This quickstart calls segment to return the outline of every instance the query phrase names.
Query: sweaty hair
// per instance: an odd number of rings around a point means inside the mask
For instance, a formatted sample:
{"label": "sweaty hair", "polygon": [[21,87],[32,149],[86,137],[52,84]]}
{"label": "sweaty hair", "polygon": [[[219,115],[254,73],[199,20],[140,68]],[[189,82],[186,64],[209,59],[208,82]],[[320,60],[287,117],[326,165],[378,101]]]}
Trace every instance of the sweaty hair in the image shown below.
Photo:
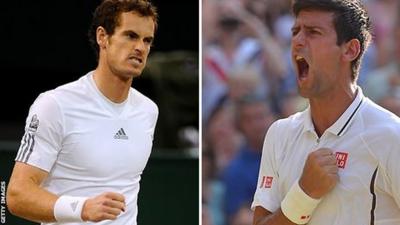
{"label": "sweaty hair", "polygon": [[351,64],[352,76],[352,80],[355,81],[358,75],[361,61],[364,53],[371,41],[371,25],[369,17],[366,10],[360,1],[361,0],[295,0],[293,6],[293,12],[297,18],[301,10],[320,10],[334,13],[333,23],[337,36],[337,45],[340,45],[353,39],[359,40],[360,44],[360,52],[356,59],[353,60]]}
{"label": "sweaty hair", "polygon": [[133,12],[137,13],[141,16],[146,17],[150,17],[154,20],[155,29],[157,29],[157,22],[158,16],[156,8],[152,5],[150,1],[144,0],[104,0],[96,9],[93,15],[92,23],[91,23],[88,34],[90,44],[95,52],[97,60],[99,56],[99,46],[96,39],[96,31],[99,26],[103,27],[108,35],[113,35],[116,27],[119,26],[120,20],[120,15],[125,12]]}

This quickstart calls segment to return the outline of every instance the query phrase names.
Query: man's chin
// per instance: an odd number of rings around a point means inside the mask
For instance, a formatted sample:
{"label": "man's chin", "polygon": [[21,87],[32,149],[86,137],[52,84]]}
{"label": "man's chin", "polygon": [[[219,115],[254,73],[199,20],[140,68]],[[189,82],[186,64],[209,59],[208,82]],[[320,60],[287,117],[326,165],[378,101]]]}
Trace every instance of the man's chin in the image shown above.
{"label": "man's chin", "polygon": [[135,72],[137,73],[133,73],[132,72],[131,77],[134,78],[141,76],[142,72]]}
{"label": "man's chin", "polygon": [[126,72],[132,77],[137,77],[141,75],[143,70],[143,68],[139,68],[133,67],[135,68],[130,67],[132,68],[128,68]]}
{"label": "man's chin", "polygon": [[140,76],[141,74],[141,70],[140,72],[138,71],[134,71],[131,70],[127,71],[120,73],[119,74],[120,79],[127,81]]}
{"label": "man's chin", "polygon": [[129,72],[130,76],[134,78],[140,76],[142,73],[143,69],[133,68],[135,69],[130,69]]}

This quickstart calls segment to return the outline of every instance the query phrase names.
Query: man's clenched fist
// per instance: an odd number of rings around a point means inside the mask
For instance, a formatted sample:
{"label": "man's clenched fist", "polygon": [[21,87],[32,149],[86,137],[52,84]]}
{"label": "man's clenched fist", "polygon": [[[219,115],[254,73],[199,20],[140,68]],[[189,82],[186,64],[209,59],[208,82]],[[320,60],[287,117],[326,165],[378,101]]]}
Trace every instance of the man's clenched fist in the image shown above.
{"label": "man's clenched fist", "polygon": [[82,219],[85,221],[89,221],[96,222],[104,220],[115,220],[120,213],[125,211],[125,200],[124,196],[118,193],[110,192],[105,193],[101,194],[92,198],[87,199],[83,206],[82,213]]}
{"label": "man's clenched fist", "polygon": [[309,154],[305,164],[303,170],[299,183],[300,186],[306,194],[315,199],[318,199],[322,197],[333,189],[339,180],[338,171],[335,154],[334,154],[333,150],[326,148],[321,148]]}

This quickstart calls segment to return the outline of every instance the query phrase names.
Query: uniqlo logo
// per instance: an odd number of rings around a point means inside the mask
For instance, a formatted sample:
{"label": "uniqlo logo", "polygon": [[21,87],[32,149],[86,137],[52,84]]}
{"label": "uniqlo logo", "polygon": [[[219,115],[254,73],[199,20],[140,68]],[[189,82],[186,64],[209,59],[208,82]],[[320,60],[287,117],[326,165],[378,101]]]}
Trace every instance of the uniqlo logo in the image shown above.
{"label": "uniqlo logo", "polygon": [[337,164],[338,167],[344,169],[346,165],[346,162],[348,158],[348,153],[342,152],[336,152],[336,156]]}
{"label": "uniqlo logo", "polygon": [[304,216],[305,215],[301,216],[301,220],[306,220],[310,219],[310,215]]}
{"label": "uniqlo logo", "polygon": [[260,188],[271,188],[272,186],[273,177],[269,176],[263,176],[261,184],[260,183]]}

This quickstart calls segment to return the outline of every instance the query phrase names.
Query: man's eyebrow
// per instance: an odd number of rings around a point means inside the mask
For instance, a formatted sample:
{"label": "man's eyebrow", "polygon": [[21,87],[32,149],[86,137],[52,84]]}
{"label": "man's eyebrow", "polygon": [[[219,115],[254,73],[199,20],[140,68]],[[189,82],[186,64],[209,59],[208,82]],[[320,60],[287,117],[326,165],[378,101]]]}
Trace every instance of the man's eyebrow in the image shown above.
{"label": "man's eyebrow", "polygon": [[136,36],[139,36],[137,33],[131,30],[125,30],[121,33],[126,34],[132,34]]}
{"label": "man's eyebrow", "polygon": [[[121,33],[126,34],[132,34],[138,37],[139,37],[139,33],[138,35],[135,31],[131,30],[126,30]],[[151,41],[155,38],[154,37],[153,35],[149,36],[143,38]]]}
{"label": "man's eyebrow", "polygon": [[316,25],[305,25],[303,26],[307,29],[317,29],[324,30],[324,28],[320,26]]}
{"label": "man's eyebrow", "polygon": [[[314,29],[325,30],[323,27],[316,25],[304,25],[302,26],[306,29]],[[301,26],[299,25],[294,25],[291,29],[292,32],[299,29]]]}

